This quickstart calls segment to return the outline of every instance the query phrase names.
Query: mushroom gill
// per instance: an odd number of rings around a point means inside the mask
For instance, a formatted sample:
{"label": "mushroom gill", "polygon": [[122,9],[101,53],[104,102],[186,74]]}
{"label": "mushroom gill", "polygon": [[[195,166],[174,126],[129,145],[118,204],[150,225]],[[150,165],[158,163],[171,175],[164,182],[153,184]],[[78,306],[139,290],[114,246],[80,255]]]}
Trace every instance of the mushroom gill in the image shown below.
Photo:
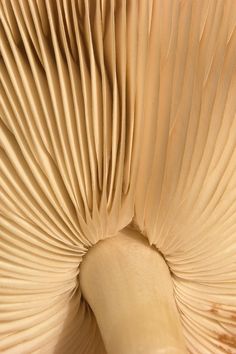
{"label": "mushroom gill", "polygon": [[123,354],[182,353],[207,354],[236,353],[236,69],[236,1],[230,0],[0,0],[1,33],[1,109],[0,298],[0,352],[12,354],[42,353],[71,354]]}

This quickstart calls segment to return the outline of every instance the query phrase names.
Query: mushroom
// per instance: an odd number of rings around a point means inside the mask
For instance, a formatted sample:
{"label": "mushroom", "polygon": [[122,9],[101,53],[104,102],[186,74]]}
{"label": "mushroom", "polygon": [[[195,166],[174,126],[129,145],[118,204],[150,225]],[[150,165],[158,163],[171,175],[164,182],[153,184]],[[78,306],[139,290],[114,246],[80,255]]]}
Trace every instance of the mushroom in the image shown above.
{"label": "mushroom", "polygon": [[193,353],[198,354],[236,353],[236,64],[236,4],[234,0],[147,0],[0,0],[1,28],[1,184],[0,291],[0,352],[12,354],[42,353],[115,354]]}

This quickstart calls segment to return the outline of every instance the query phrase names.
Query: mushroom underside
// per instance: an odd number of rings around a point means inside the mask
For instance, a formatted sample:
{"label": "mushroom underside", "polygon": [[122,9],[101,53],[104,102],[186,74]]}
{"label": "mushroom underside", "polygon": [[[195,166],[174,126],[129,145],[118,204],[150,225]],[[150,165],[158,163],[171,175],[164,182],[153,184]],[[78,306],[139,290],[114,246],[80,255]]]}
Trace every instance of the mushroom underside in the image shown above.
{"label": "mushroom underside", "polygon": [[154,353],[234,354],[236,350],[236,114],[236,9],[234,0],[219,1],[143,0],[62,0],[1,0],[0,5],[1,27],[1,58],[0,63],[1,85],[1,107],[0,300],[0,352],[11,354],[42,353],[113,354]]}

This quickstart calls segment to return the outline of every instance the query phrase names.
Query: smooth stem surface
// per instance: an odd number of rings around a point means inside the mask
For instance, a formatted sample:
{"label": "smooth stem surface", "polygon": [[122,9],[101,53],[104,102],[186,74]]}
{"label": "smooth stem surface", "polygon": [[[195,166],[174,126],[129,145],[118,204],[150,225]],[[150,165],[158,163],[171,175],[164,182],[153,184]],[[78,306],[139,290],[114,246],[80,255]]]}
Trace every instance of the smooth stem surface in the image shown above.
{"label": "smooth stem surface", "polygon": [[80,278],[82,293],[95,314],[108,354],[148,354],[161,353],[165,354],[176,353],[186,353],[185,345],[178,313],[173,295],[173,288],[169,270],[164,260],[157,250],[149,246],[147,242],[138,232],[125,229],[116,236],[100,242],[90,250],[82,263]]}

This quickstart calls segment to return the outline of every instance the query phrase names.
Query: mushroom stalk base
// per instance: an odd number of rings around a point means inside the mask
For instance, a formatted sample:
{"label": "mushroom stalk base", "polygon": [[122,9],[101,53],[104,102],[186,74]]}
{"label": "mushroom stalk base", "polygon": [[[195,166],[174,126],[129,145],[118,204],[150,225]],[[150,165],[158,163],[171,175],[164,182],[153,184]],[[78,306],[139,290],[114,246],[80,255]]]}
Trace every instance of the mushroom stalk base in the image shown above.
{"label": "mushroom stalk base", "polygon": [[179,316],[173,294],[173,289],[170,272],[163,258],[158,251],[149,245],[145,238],[136,231],[125,229],[117,235],[100,242],[90,250],[82,263],[80,277],[82,293],[95,315],[108,354],[148,354],[161,353],[165,354],[186,353],[185,345]]}

